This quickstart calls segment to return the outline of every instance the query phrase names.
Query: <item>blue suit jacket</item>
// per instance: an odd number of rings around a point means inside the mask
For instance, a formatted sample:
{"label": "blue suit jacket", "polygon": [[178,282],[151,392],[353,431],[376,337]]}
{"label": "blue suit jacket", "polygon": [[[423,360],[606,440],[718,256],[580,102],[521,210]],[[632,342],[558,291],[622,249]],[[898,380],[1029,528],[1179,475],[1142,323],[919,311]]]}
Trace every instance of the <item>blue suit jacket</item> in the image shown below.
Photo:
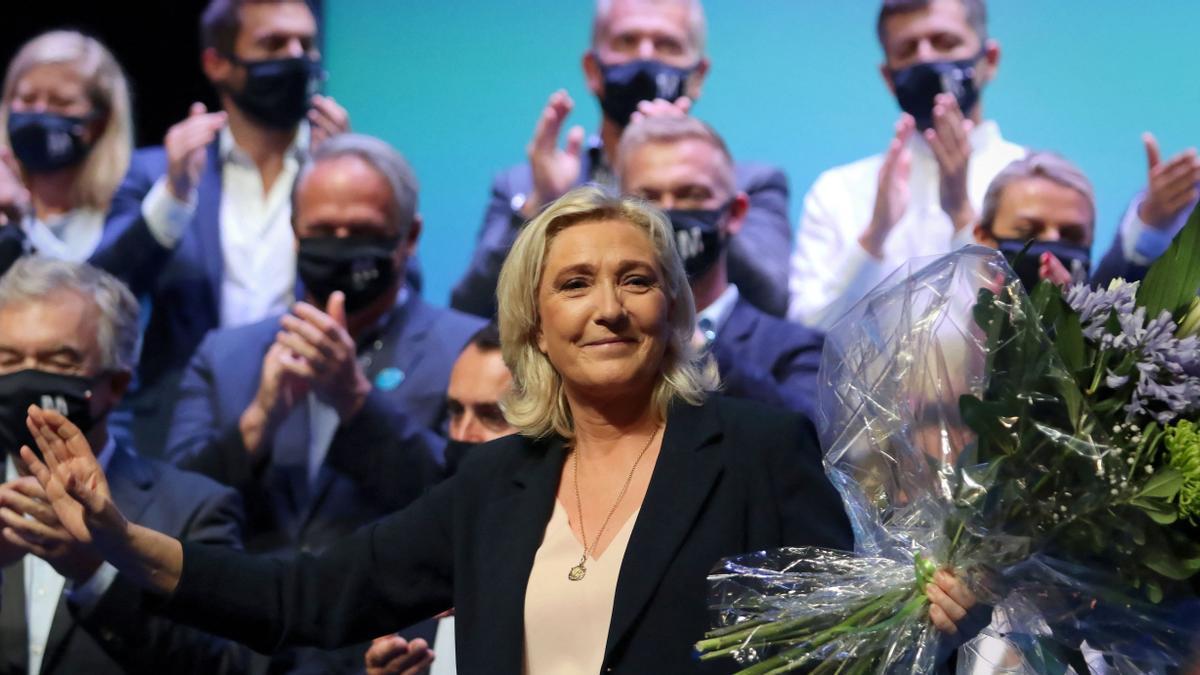
{"label": "blue suit jacket", "polygon": [[[65,593],[60,596],[45,649],[41,672],[110,674],[166,672],[185,673],[245,673],[249,655],[247,648],[159,617],[148,607],[142,591],[119,575],[96,605],[85,611],[67,602]],[[115,503],[130,520],[181,539],[229,548],[240,548],[243,513],[237,493],[201,476],[140,457],[119,442],[106,474]],[[0,674],[24,675],[28,672],[27,635],[23,566],[20,562],[3,569],[3,601],[0,605]]]}
{"label": "blue suit jacket", "polygon": [[308,400],[298,403],[270,440],[263,464],[251,464],[237,428],[240,417],[257,393],[263,360],[279,329],[278,317],[243,327],[213,331],[204,341],[185,372],[169,434],[168,453],[172,461],[239,489],[247,503],[247,549],[257,552],[318,549],[370,521],[407,504],[438,478],[444,445],[445,393],[451,368],[460,351],[482,322],[477,318],[427,305],[414,293],[386,319],[378,334],[364,339],[371,361],[365,372],[375,385],[361,413],[338,428],[314,485],[308,485],[307,470],[311,432]]}
{"label": "blue suit jacket", "polygon": [[114,196],[103,237],[90,262],[123,280],[142,301],[144,333],[141,359],[137,368],[135,389],[126,400],[126,411],[132,415],[134,445],[152,454],[161,454],[176,388],[184,367],[206,333],[220,324],[219,300],[223,269],[219,222],[221,195],[221,166],[216,142],[207,148],[207,163],[197,186],[197,208],[192,222],[173,249],[164,248],[152,235],[142,215],[142,202],[156,180],[167,172],[165,151],[158,147],[139,150],[133,156],[130,168]]}
{"label": "blue suit jacket", "polygon": [[740,297],[718,334],[711,348],[717,360],[725,395],[759,401],[805,414],[815,420],[817,375],[820,365],[824,336],[818,331],[768,315]]}
{"label": "blue suit jacket", "polygon": [[[786,175],[778,168],[763,164],[735,163],[735,177],[738,188],[749,196],[750,208],[742,230],[731,241],[727,263],[731,282],[737,284],[742,294],[759,308],[777,316],[783,316],[787,310],[789,261],[792,248],[792,232],[788,212],[789,189]],[[520,164],[503,171],[494,179],[488,204],[468,269],[452,291],[451,307],[483,317],[492,317],[496,310],[495,292],[501,266],[524,221],[518,208],[532,188],[532,176],[529,164]],[[579,184],[587,183],[600,156],[599,147],[594,144],[583,155]]]}

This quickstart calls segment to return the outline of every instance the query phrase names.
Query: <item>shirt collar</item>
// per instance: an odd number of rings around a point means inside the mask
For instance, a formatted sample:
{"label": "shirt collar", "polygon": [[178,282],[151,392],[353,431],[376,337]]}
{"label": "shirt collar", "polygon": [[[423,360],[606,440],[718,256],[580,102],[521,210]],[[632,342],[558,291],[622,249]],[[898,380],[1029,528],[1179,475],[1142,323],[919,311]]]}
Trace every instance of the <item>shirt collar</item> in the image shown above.
{"label": "shirt collar", "polygon": [[[244,151],[238,146],[227,124],[221,128],[218,137],[218,146],[219,156],[222,162],[233,161],[242,164],[250,164],[251,161]],[[302,120],[297,126],[297,130],[291,143],[285,151],[285,157],[290,157],[302,162],[307,157],[311,136],[311,130],[307,120]]]}
{"label": "shirt collar", "polygon": [[703,310],[697,313],[697,322],[707,319],[711,324],[714,331],[719,333],[740,297],[738,289],[735,284],[730,283],[718,298]]}

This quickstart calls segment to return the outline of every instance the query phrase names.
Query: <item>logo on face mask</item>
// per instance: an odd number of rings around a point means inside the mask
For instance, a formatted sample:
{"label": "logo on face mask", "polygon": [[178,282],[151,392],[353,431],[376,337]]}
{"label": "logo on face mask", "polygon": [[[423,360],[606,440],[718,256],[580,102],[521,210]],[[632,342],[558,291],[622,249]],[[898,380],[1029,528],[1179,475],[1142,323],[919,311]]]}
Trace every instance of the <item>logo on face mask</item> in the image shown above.
{"label": "logo on face mask", "polygon": [[923,130],[933,127],[933,116],[934,98],[940,93],[948,93],[954,96],[963,114],[970,115],[978,101],[979,91],[976,81],[977,70],[976,65],[984,55],[982,51],[972,58],[955,61],[945,60],[919,63],[892,71],[892,81],[899,107],[913,117],[918,129]]}
{"label": "logo on face mask", "polygon": [[604,88],[600,103],[605,116],[622,127],[626,126],[640,102],[661,99],[673,102],[684,95],[687,79],[696,67],[680,68],[652,60],[637,60],[621,64],[607,65],[596,55],[595,60],[600,66],[604,81]]}
{"label": "logo on face mask", "polygon": [[689,280],[694,280],[704,276],[718,261],[725,245],[725,237],[721,229],[721,223],[730,206],[731,201],[716,209],[670,209],[665,212],[671,222],[675,235],[678,254],[682,261]]}
{"label": "logo on face mask", "polygon": [[299,243],[297,265],[298,274],[305,288],[319,303],[325,303],[333,291],[342,291],[345,295],[347,312],[354,312],[370,304],[394,286],[398,273],[394,257],[400,240],[396,238],[352,237],[342,238],[324,236],[300,238]]}
{"label": "logo on face mask", "polygon": [[83,161],[92,147],[83,139],[87,124],[93,118],[61,115],[45,112],[10,112],[7,127],[9,138],[14,154],[25,170],[32,173],[50,172],[76,165]]}
{"label": "logo on face mask", "polygon": [[60,395],[43,394],[40,399],[39,407],[45,410],[52,410],[64,416],[69,416],[70,409],[64,396]]}

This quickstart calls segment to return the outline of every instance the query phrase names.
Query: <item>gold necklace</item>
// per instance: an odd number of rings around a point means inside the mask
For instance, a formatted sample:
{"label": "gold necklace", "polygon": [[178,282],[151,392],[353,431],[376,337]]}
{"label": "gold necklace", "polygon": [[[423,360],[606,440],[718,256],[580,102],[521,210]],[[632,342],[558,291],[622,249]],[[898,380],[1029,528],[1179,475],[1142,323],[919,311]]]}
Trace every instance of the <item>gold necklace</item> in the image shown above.
{"label": "gold necklace", "polygon": [[621,501],[626,493],[638,465],[648,450],[658,431],[657,426],[635,460],[625,481],[614,503],[603,522],[591,546],[587,546],[587,538],[583,523],[581,499],[578,481],[578,449],[572,450],[573,481],[579,519],[579,525],[584,547],[580,562],[569,571],[568,579],[572,581],[582,580],[586,574],[586,560],[590,550],[593,554],[603,533]]}

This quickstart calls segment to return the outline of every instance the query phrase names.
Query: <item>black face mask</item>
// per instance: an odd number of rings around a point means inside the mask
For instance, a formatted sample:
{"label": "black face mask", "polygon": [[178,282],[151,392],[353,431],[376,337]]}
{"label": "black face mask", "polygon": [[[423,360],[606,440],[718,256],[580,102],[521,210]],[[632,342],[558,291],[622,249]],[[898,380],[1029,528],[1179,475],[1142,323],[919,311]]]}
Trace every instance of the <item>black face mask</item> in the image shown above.
{"label": "black face mask", "polygon": [[983,56],[982,52],[975,57],[957,61],[939,61],[919,63],[892,72],[892,80],[899,107],[914,118],[918,129],[923,130],[933,127],[933,115],[934,99],[937,94],[948,93],[953,94],[964,116],[969,116],[979,99],[979,91],[975,81],[977,63]]}
{"label": "black face mask", "polygon": [[266,126],[278,129],[291,129],[303,119],[310,107],[312,97],[317,93],[322,75],[320,63],[307,57],[297,57],[251,61],[243,61],[234,57],[229,57],[233,62],[245,67],[246,79],[242,90],[230,93],[238,107]]}
{"label": "black face mask", "polygon": [[673,102],[685,94],[687,79],[696,68],[679,68],[651,60],[638,60],[616,65],[606,65],[596,56],[602,72],[604,81],[604,92],[600,102],[605,116],[622,127],[626,126],[641,101],[649,101],[661,98]]}
{"label": "black face mask", "polygon": [[700,278],[710,270],[719,259],[725,245],[725,238],[720,229],[720,224],[730,205],[727,204],[717,209],[707,210],[694,209],[688,210],[671,209],[664,211],[671,222],[675,234],[677,248],[690,282]]}
{"label": "black face mask", "polygon": [[67,375],[31,369],[27,369],[0,376],[0,450],[18,456],[21,445],[27,445],[40,457],[42,456],[26,425],[27,411],[31,404],[61,413],[86,434],[91,430],[96,421],[91,415],[90,402],[95,382],[93,378]]}
{"label": "black face mask", "polygon": [[87,125],[93,118],[60,115],[46,112],[9,112],[7,129],[13,153],[26,171],[33,173],[51,172],[79,164],[87,155],[91,147],[83,138]]}
{"label": "black face mask", "polygon": [[1048,252],[1055,256],[1072,275],[1073,280],[1078,281],[1086,280],[1090,267],[1090,249],[1082,245],[1060,241],[1035,241],[1029,244],[1029,249],[1025,248],[1028,241],[1023,239],[997,239],[997,247],[1005,257],[1027,291],[1031,292],[1040,281],[1039,268],[1041,255]]}
{"label": "black face mask", "polygon": [[400,239],[383,239],[371,237],[352,237],[342,238],[323,236],[300,238],[298,253],[298,274],[308,292],[323,305],[335,290],[345,293],[347,313],[352,313],[368,305],[392,288],[398,277],[394,257]]}

